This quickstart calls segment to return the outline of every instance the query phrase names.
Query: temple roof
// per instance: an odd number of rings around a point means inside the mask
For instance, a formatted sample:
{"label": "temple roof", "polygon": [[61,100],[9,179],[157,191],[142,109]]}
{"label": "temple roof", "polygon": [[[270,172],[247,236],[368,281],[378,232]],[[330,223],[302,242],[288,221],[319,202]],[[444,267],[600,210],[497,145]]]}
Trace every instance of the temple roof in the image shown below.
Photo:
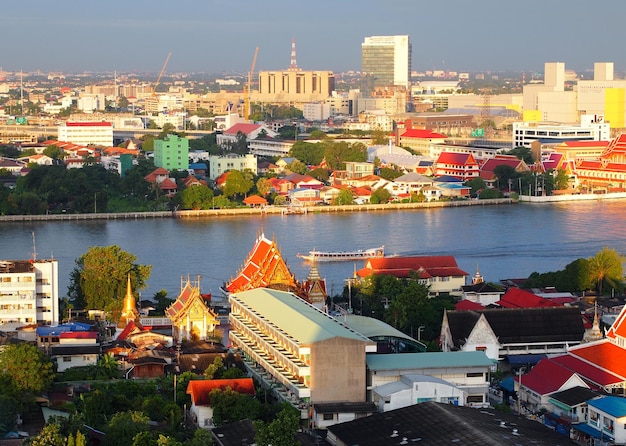
{"label": "temple roof", "polygon": [[295,288],[298,286],[294,276],[290,271],[276,243],[272,240],[268,239],[261,233],[237,276],[228,283],[225,288],[229,293],[233,293],[263,287],[267,287],[273,285],[284,285]]}

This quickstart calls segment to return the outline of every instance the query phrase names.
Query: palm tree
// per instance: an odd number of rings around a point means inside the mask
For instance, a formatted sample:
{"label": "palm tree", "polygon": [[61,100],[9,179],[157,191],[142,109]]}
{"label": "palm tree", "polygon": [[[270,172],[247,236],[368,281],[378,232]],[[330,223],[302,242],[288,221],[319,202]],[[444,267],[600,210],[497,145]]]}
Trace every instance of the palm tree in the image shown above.
{"label": "palm tree", "polygon": [[619,288],[624,279],[623,268],[623,263],[625,258],[614,249],[605,247],[594,256],[588,259],[589,271],[589,278],[591,283],[595,283],[598,295],[602,294],[604,282],[608,283],[613,288]]}

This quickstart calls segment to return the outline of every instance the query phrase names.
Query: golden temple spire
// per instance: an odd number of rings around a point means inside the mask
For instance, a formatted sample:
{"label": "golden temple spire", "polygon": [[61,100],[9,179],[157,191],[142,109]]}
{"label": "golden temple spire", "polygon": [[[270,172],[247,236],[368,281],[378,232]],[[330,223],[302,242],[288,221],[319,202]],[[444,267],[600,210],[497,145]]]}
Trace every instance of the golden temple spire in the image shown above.
{"label": "golden temple spire", "polygon": [[136,301],[134,295],[132,291],[130,273],[129,273],[127,277],[127,289],[126,294],[124,300],[122,312],[118,326],[125,327],[131,320],[138,324],[139,322],[139,313],[136,307]]}

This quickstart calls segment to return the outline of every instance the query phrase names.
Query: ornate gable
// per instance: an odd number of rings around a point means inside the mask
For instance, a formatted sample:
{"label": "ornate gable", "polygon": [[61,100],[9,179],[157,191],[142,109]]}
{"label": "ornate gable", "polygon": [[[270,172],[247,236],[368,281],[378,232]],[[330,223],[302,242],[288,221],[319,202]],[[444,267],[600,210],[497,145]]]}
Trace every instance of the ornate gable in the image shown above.
{"label": "ornate gable", "polygon": [[500,346],[498,339],[492,328],[483,313],[479,318],[471,331],[467,339],[466,345],[495,345]]}
{"label": "ornate gable", "polygon": [[208,332],[212,332],[220,323],[217,314],[206,304],[198,286],[195,286],[188,280],[175,302],[166,309],[165,314],[171,321],[178,339],[207,339]]}
{"label": "ornate gable", "polygon": [[257,240],[252,250],[248,256],[237,276],[228,283],[225,288],[229,293],[233,293],[263,287],[274,287],[298,289],[298,284],[294,276],[290,271],[275,241],[267,239],[262,233]]}

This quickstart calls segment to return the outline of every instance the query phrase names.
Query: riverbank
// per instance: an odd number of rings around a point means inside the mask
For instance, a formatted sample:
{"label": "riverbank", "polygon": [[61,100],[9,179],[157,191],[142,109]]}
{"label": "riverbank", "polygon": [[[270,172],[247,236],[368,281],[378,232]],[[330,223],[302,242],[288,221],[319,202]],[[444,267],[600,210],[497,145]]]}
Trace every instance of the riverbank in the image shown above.
{"label": "riverbank", "polygon": [[626,199],[626,192],[615,192],[611,193],[573,194],[569,194],[546,196],[537,196],[519,195],[519,201],[533,203],[549,203],[560,202],[583,201],[590,201],[624,199]]}
{"label": "riverbank", "polygon": [[56,221],[95,220],[130,220],[164,218],[182,218],[186,219],[197,218],[223,217],[241,215],[276,215],[295,216],[305,214],[360,212],[376,212],[408,210],[468,206],[484,206],[510,204],[516,203],[514,199],[507,198],[503,199],[479,200],[442,201],[419,203],[399,203],[327,206],[313,206],[298,208],[304,211],[289,213],[284,206],[267,206],[260,208],[251,208],[247,207],[227,209],[194,210],[151,212],[107,213],[79,214],[18,215],[8,216],[0,216],[0,222]]}

